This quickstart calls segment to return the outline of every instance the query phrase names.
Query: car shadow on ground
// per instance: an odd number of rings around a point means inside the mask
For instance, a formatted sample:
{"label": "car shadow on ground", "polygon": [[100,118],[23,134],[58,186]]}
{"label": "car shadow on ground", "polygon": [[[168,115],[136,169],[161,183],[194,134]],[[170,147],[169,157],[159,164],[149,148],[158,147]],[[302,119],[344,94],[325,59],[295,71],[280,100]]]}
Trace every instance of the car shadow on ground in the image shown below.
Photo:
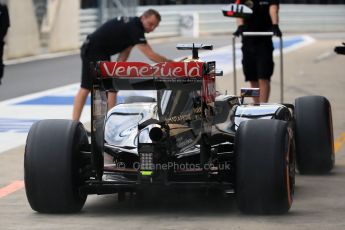
{"label": "car shadow on ground", "polygon": [[[137,216],[156,215],[176,215],[199,216],[216,216],[241,215],[236,203],[236,194],[225,195],[218,191],[199,191],[189,190],[164,191],[155,191],[143,196],[134,195],[131,197],[127,195],[126,200],[119,202],[117,194],[103,195],[99,196],[95,195],[90,196],[80,214],[87,216],[110,216],[114,215],[121,216],[133,215]],[[310,202],[314,203],[322,196],[330,193],[329,187],[340,189],[339,178],[345,174],[345,166],[341,165],[336,165],[332,172],[324,175],[304,175],[296,174],[296,185],[293,205],[289,211],[282,216],[311,215],[314,211],[310,207],[306,209],[302,207]],[[331,190],[335,193],[338,193],[337,190]]]}
{"label": "car shadow on ground", "polygon": [[153,191],[155,192],[150,191],[150,194],[139,195],[135,194],[131,197],[127,193],[126,200],[119,202],[117,194],[98,196],[92,196],[88,200],[81,213],[85,215],[91,214],[96,215],[135,215],[146,214],[144,215],[153,214],[151,215],[160,214],[158,215],[170,214],[196,216],[204,215],[211,216],[216,215],[214,216],[226,215],[230,213],[235,213],[239,212],[237,208],[235,196],[233,195],[226,195],[219,193],[204,192],[182,191]]}

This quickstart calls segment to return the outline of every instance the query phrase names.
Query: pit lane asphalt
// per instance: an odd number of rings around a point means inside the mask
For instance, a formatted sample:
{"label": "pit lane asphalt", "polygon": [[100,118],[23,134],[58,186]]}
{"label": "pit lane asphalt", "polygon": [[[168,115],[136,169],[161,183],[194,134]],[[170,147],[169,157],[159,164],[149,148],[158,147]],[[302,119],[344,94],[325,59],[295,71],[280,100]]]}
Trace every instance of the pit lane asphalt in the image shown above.
{"label": "pit lane asphalt", "polygon": [[[187,192],[183,194],[160,194],[152,198],[144,200],[130,199],[118,204],[116,195],[90,196],[81,213],[70,215],[49,215],[39,214],[32,211],[26,199],[24,188],[0,198],[0,229],[107,229],[112,228],[129,229],[279,229],[345,229],[345,149],[343,145],[336,153],[336,166],[330,175],[316,176],[306,176],[296,175],[296,188],[293,206],[288,214],[280,216],[249,216],[241,214],[237,209],[235,199],[231,197],[226,198],[209,196]],[[326,96],[332,104],[333,116],[334,136],[341,145],[345,138],[340,138],[345,132],[345,74],[344,70],[345,56],[338,56],[333,53],[333,48],[345,40],[345,34],[312,34],[316,42],[284,56],[285,78],[285,97],[287,102],[293,102],[296,97],[300,96],[317,94]],[[0,87],[0,101],[18,96],[68,84],[78,82],[80,77],[80,61],[78,55],[42,60],[7,66],[5,79]],[[0,189],[14,182],[23,180],[23,158],[24,146],[0,154]],[[175,51],[175,44],[193,40],[185,38],[165,39],[163,43],[158,42],[153,45],[155,50],[172,58],[184,55],[179,51]],[[196,40],[214,44],[216,48],[230,44],[231,40],[230,34],[222,36],[202,38]],[[279,80],[277,70],[272,82],[272,92],[271,101],[279,101]],[[136,52],[131,55],[131,60],[145,61],[141,54]],[[232,84],[232,79],[231,75],[222,77],[221,84]],[[242,76],[239,71],[238,81],[240,86],[245,86]]]}

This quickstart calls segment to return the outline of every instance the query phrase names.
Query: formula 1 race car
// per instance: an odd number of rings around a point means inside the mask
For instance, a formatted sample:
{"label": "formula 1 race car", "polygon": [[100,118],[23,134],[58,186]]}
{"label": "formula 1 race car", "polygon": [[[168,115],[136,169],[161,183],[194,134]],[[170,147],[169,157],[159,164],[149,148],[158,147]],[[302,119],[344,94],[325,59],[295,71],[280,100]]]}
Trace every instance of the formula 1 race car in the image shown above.
{"label": "formula 1 race car", "polygon": [[[294,193],[295,179],[295,161],[300,174],[317,174],[330,172],[334,164],[333,136],[331,108],[327,99],[321,96],[309,96],[296,99],[295,104],[256,104],[244,103],[244,97],[259,97],[259,90],[250,88],[242,89],[240,96],[216,95],[215,78],[222,73],[216,70],[215,62],[204,62],[198,59],[198,49],[212,49],[212,45],[194,44],[177,45],[178,49],[189,49],[193,51],[193,56],[179,62],[158,63],[154,65],[138,62],[98,62],[95,66],[95,75],[91,99],[91,144],[83,125],[79,122],[68,120],[44,120],[36,122],[32,127],[28,135],[25,151],[25,187],[28,200],[33,210],[45,213],[78,212],[82,209],[88,194],[103,194],[118,193],[119,198],[126,192],[137,193],[154,188],[178,189],[191,188],[219,190],[235,194],[239,210],[245,213],[286,213],[291,207]],[[119,104],[107,111],[107,101],[106,92],[116,90],[156,90],[156,97],[128,97],[124,103]]]}

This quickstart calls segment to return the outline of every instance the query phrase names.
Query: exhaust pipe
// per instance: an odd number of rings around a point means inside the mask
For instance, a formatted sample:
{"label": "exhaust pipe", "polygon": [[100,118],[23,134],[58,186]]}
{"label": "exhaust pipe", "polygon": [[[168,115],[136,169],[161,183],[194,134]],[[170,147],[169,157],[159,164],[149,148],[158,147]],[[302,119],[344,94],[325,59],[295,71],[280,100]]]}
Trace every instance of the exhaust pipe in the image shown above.
{"label": "exhaust pipe", "polygon": [[158,125],[154,126],[154,127],[150,129],[149,134],[150,139],[154,142],[156,142],[161,141],[165,139],[167,135],[165,131],[161,126]]}

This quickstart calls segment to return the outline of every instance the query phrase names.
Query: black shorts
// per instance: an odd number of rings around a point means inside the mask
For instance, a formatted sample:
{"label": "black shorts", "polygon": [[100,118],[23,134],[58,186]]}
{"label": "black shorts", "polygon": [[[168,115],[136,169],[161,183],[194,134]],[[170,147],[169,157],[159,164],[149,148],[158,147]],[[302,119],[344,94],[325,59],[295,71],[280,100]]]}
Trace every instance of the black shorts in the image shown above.
{"label": "black shorts", "polygon": [[90,90],[92,89],[92,81],[95,73],[94,72],[91,67],[91,63],[94,63],[98,61],[110,61],[110,56],[97,51],[97,50],[92,49],[89,45],[84,43],[82,47],[81,48],[82,71],[81,80],[81,87]]}
{"label": "black shorts", "polygon": [[3,59],[4,43],[1,39],[0,37],[0,83],[1,85],[1,80],[3,76],[4,68]]}
{"label": "black shorts", "polygon": [[258,79],[266,79],[270,81],[271,77],[273,73],[274,66],[273,57],[273,50],[274,50],[272,41],[270,40],[268,41],[266,40],[261,42],[243,42],[242,50],[243,58],[242,60],[243,70],[245,77],[245,81],[258,81]]}

